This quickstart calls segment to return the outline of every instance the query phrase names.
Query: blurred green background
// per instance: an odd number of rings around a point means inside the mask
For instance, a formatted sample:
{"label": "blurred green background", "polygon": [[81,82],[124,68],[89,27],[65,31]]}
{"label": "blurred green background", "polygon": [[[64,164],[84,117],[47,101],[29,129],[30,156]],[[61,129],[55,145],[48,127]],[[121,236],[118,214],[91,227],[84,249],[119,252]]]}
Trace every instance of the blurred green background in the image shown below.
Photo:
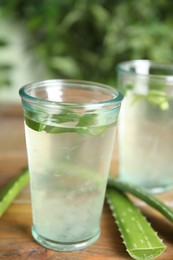
{"label": "blurred green background", "polygon": [[46,0],[0,0],[0,7],[0,99],[14,100],[18,94],[16,89],[29,82],[51,78],[63,78],[80,79],[100,82],[116,86],[116,75],[115,68],[117,64],[122,61],[134,59],[149,59],[157,62],[166,63],[173,63],[173,18],[172,11],[173,4],[172,0],[156,0],[158,1],[146,0],[139,1],[133,0]]}

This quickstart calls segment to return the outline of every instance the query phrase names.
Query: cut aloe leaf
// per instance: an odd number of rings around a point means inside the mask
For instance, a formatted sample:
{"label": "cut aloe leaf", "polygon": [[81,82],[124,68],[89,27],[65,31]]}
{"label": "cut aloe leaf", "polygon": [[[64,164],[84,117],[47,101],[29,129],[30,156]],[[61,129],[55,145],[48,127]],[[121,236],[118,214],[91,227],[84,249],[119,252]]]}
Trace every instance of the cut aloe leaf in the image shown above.
{"label": "cut aloe leaf", "polygon": [[140,260],[153,259],[163,253],[166,247],[160,239],[152,228],[150,224],[146,219],[141,213],[139,209],[130,201],[126,195],[121,192],[114,189],[115,188],[108,187],[106,193],[107,202],[109,203],[111,210],[123,239],[128,253],[134,259]]}
{"label": "cut aloe leaf", "polygon": [[113,187],[119,190],[124,192],[128,192],[144,201],[149,205],[156,209],[157,210],[162,214],[169,220],[172,222],[173,222],[173,210],[157,199],[149,193],[145,191],[140,188],[140,189],[134,185],[124,182],[118,180],[112,177],[109,177],[108,182],[108,187]]}
{"label": "cut aloe leaf", "polygon": [[0,217],[2,216],[5,211],[11,203],[22,190],[28,183],[29,181],[29,175],[27,170],[23,170],[25,171],[22,171],[20,175],[19,175],[7,184],[0,192]]}

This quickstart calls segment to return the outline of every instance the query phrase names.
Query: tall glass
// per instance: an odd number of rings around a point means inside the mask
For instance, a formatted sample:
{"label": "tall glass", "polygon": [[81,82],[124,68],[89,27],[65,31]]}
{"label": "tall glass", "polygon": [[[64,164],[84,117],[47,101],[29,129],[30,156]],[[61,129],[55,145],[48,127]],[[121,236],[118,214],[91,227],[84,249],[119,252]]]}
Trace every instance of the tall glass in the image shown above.
{"label": "tall glass", "polygon": [[50,80],[27,85],[21,88],[19,93],[22,99],[25,123],[25,130],[31,190],[33,219],[32,234],[36,241],[47,248],[63,251],[69,251],[81,249],[90,245],[96,241],[100,234],[100,221],[104,200],[105,192],[112,154],[114,144],[115,132],[122,96],[118,91],[113,88],[97,83],[67,80]]}
{"label": "tall glass", "polygon": [[151,62],[147,60],[138,60],[134,61],[129,61],[118,64],[118,84],[125,96],[121,110],[119,121],[118,137],[119,147],[119,174],[121,179],[142,187],[151,192],[158,193],[168,190],[173,186],[173,65],[157,64]]}

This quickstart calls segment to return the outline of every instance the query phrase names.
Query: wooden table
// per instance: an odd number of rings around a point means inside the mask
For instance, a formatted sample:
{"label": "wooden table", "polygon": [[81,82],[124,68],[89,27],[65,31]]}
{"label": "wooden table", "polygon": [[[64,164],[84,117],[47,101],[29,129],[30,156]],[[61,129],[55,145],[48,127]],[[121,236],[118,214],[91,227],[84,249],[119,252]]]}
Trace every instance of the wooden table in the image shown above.
{"label": "wooden table", "polygon": [[[102,216],[101,227],[101,236],[95,244],[83,250],[74,252],[58,252],[46,249],[37,244],[32,237],[31,232],[31,226],[32,220],[31,213],[30,192],[28,186],[15,200],[10,206],[0,220],[0,259],[15,260],[24,259],[45,260],[43,259],[68,260],[81,260],[85,259],[98,260],[106,259],[125,260],[131,259],[128,255],[122,242],[119,232],[109,209],[106,203],[105,204]],[[0,108],[0,187],[1,187],[21,171],[21,169],[27,166],[25,142],[23,124],[23,118],[20,105],[1,105]],[[136,201],[146,215],[155,230],[157,230],[159,235],[167,246],[166,251],[161,256],[156,259],[161,260],[173,260],[173,225],[157,212],[139,201]],[[159,198],[172,206],[173,204],[173,190],[163,195],[159,195]],[[115,154],[111,167],[112,172],[116,173],[117,169],[117,157]]]}

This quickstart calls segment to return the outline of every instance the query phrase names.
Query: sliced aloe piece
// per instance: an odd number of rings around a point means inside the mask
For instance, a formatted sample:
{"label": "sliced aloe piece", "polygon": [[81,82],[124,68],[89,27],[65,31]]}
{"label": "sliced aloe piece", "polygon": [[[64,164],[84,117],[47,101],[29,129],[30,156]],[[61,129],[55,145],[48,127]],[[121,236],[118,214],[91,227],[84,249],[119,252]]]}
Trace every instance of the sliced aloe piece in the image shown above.
{"label": "sliced aloe piece", "polygon": [[143,99],[147,100],[150,104],[160,107],[161,110],[167,110],[169,107],[169,98],[167,94],[161,91],[155,90],[149,90],[147,94],[147,95],[142,94],[134,93],[133,103],[134,103],[139,100]]}
{"label": "sliced aloe piece", "polygon": [[26,125],[30,127],[32,129],[39,132],[43,130],[44,129],[44,125],[40,123],[30,119],[29,118],[25,116],[25,121]]}
{"label": "sliced aloe piece", "polygon": [[128,253],[134,259],[140,260],[153,259],[163,253],[166,247],[162,242],[155,232],[152,228],[150,224],[135,205],[130,201],[126,195],[121,192],[114,189],[115,188],[108,187],[106,193],[106,197],[112,211],[112,213],[118,226]]}
{"label": "sliced aloe piece", "polygon": [[155,106],[158,106],[161,110],[165,110],[169,109],[169,102],[170,98],[168,94],[165,91],[165,85],[161,83],[155,82],[150,82],[148,91],[146,94],[138,93],[134,92],[133,89],[134,89],[133,85],[129,84],[125,86],[124,87],[121,91],[124,95],[125,97],[129,91],[133,93],[133,95],[132,104],[133,104],[142,99],[146,100],[151,104]]}
{"label": "sliced aloe piece", "polygon": [[[81,134],[85,134],[95,136],[101,134],[108,128],[116,124],[116,122],[111,123],[107,125],[107,116],[93,113],[90,114],[78,115],[73,112],[69,110],[63,110],[61,113],[57,114],[50,115],[46,114],[42,115],[41,113],[41,120],[37,118],[39,118],[40,112],[28,110],[26,110],[25,113],[25,122],[28,127],[34,130],[39,132],[44,131],[47,133],[53,134],[66,133],[70,133],[75,132]],[[71,123],[69,122],[73,123],[73,127],[69,127],[63,123]],[[49,125],[50,122],[52,122],[56,125]]]}
{"label": "sliced aloe piece", "polygon": [[124,182],[118,180],[112,177],[109,177],[108,182],[108,187],[113,187],[119,190],[124,192],[128,192],[146,202],[146,203],[154,208],[164,215],[166,218],[172,222],[173,222],[173,210],[164,204],[164,203],[157,199],[149,193],[145,191],[140,188],[140,189],[134,185]]}
{"label": "sliced aloe piece", "polygon": [[25,171],[22,171],[20,175],[19,175],[7,184],[0,192],[0,217],[2,216],[5,211],[11,203],[22,190],[28,183],[29,181],[29,175],[27,170],[23,170]]}

